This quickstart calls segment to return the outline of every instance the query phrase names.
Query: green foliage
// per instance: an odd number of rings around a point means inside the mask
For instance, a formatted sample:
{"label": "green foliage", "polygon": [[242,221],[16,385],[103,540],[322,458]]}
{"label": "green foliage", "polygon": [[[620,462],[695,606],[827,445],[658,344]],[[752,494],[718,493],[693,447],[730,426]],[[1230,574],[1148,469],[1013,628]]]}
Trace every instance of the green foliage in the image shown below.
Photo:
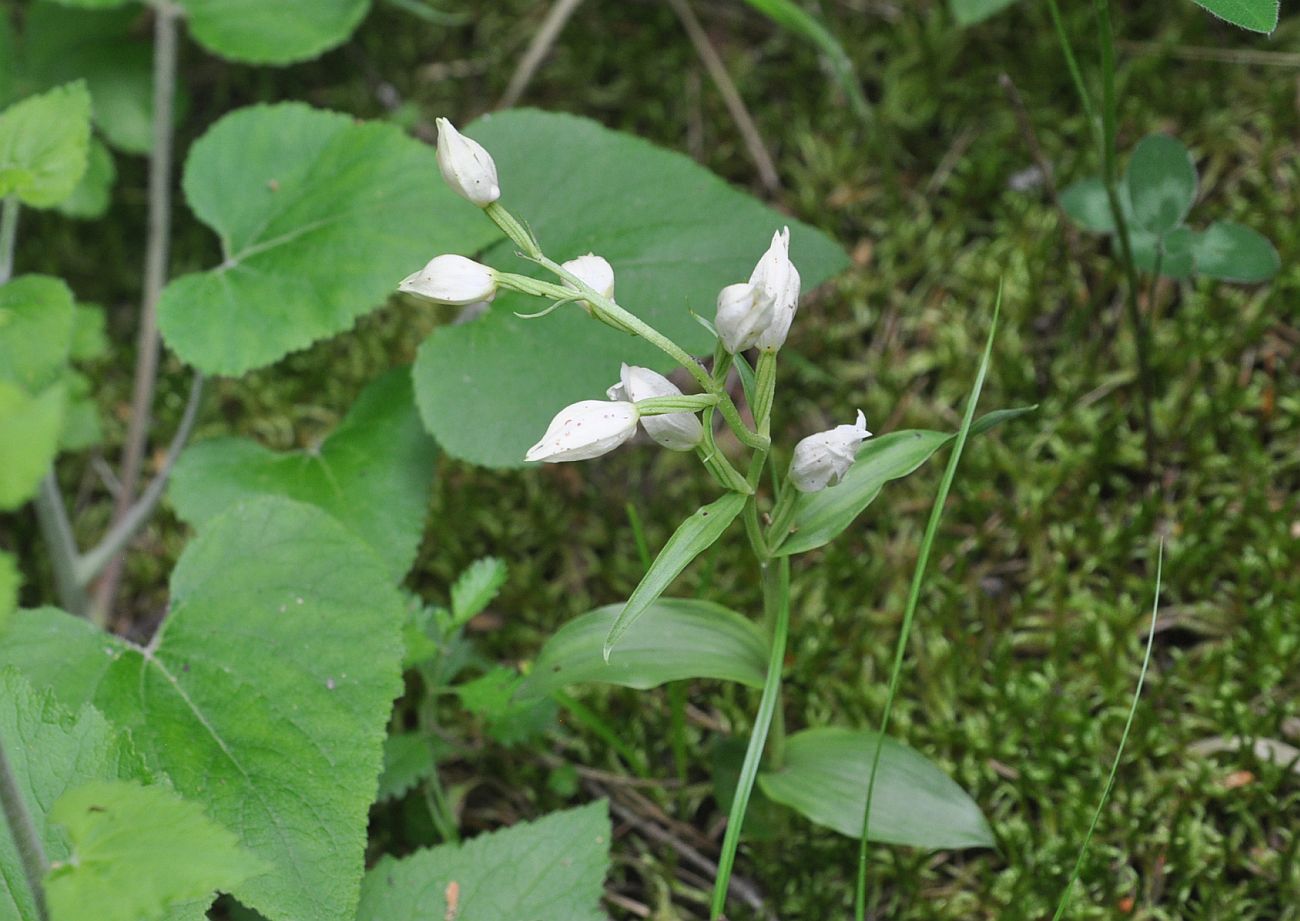
{"label": "green foliage", "polygon": [[453,626],[462,626],[486,608],[496,596],[508,577],[508,568],[504,562],[494,557],[488,557],[477,560],[461,573],[451,588],[451,610]]}
{"label": "green foliage", "polygon": [[421,732],[406,732],[389,735],[385,740],[383,750],[383,769],[379,779],[377,800],[381,802],[399,798],[436,771],[437,760],[436,739]]}
{"label": "green foliage", "polygon": [[[536,233],[546,253],[562,261],[598,248],[615,270],[618,303],[695,354],[711,351],[714,338],[692,318],[692,311],[710,315],[721,286],[746,278],[776,228],[790,223],[793,255],[808,290],[846,266],[844,254],[827,236],[777,213],[732,188],[685,157],[573,116],[522,110],[495,114],[472,124],[466,131],[491,152],[501,177],[504,204]],[[620,361],[666,371],[672,363],[652,347],[592,320],[577,306],[561,308],[541,321],[520,319],[514,312],[535,312],[536,303],[515,294],[499,297],[484,316],[473,322],[437,328],[421,348],[413,371],[418,403],[428,428],[451,456],[494,467],[517,467],[559,408],[603,392],[617,376]],[[539,274],[539,269],[514,256],[515,245],[499,241],[482,259],[497,269]],[[440,248],[430,240],[424,259],[437,254]]]}
{"label": "green foliage", "polygon": [[1272,33],[1276,28],[1278,23],[1280,2],[1276,0],[1193,0],[1198,4],[1215,15],[1243,29],[1264,33]]}
{"label": "green foliage", "polygon": [[351,116],[290,103],[247,108],[225,116],[194,145],[185,164],[184,187],[189,206],[220,235],[224,261],[213,270],[179,277],[166,287],[159,306],[159,325],[168,344],[186,361],[208,373],[236,375],[273,363],[290,352],[351,327],[357,318],[379,306],[394,287],[394,280],[420,266],[431,251],[479,246],[492,239],[476,209],[438,183],[433,151],[386,124],[358,124]]}
{"label": "green foliage", "polygon": [[572,619],[549,638],[538,655],[519,694],[544,695],[576,683],[598,682],[645,690],[670,681],[707,677],[761,688],[766,674],[768,642],[762,630],[751,621],[720,605],[702,600],[660,598],[651,603],[644,616],[628,628],[618,643],[617,652],[607,663],[603,654],[605,640],[623,605],[608,605]]}
{"label": "green foliage", "polygon": [[395,581],[405,575],[415,557],[427,511],[436,448],[423,429],[413,403],[408,369],[397,369],[372,382],[361,394],[347,416],[319,446],[300,452],[274,453],[249,440],[226,438],[196,444],[184,451],[173,473],[169,495],[181,518],[199,527],[237,502],[259,496],[281,496],[321,508],[367,543],[384,563]]}
{"label": "green foliage", "polygon": [[[957,435],[924,430],[901,430],[870,439],[859,450],[853,465],[837,486],[814,493],[801,493],[796,497],[790,530],[783,540],[774,541],[773,552],[781,557],[801,553],[823,546],[840,534],[876,499],[887,482],[909,475],[921,466],[939,449],[953,440]],[[972,426],[972,434],[979,434],[1003,422],[1033,411],[1035,406],[989,412]]]}
{"label": "green foliage", "polygon": [[0,509],[7,510],[16,508],[31,498],[57,452],[65,407],[66,391],[62,383],[55,384],[38,393],[31,394],[8,382],[0,381]]}
{"label": "green foliage", "polygon": [[249,2],[245,0],[178,0],[186,12],[186,21],[195,40],[210,51],[228,59],[247,63],[283,65],[315,57],[345,41],[365,16],[371,0],[277,0],[273,3]]}
{"label": "green foliage", "polygon": [[90,131],[90,97],[83,82],[76,82],[21,101],[0,114],[0,198],[15,194],[19,201],[31,207],[46,208],[59,204],[74,192],[86,168]]}
{"label": "green foliage", "polygon": [[608,869],[611,829],[604,801],[478,836],[460,845],[447,844],[398,860],[385,856],[366,876],[356,921],[424,921],[454,917],[455,921],[495,921],[516,918],[532,921],[601,921],[605,917],[598,907],[605,873]]}
{"label": "green foliage", "polygon": [[1016,0],[949,0],[949,7],[958,24],[963,27],[972,25],[984,20],[1011,5]]}
{"label": "green foliage", "polygon": [[18,591],[22,583],[22,579],[13,556],[0,550],[0,632],[3,631],[17,606]]}
{"label": "green foliage", "polygon": [[521,699],[518,692],[523,680],[513,669],[495,665],[479,677],[455,686],[454,691],[467,711],[484,718],[489,736],[505,745],[513,745],[534,739],[550,728],[557,708],[552,701]]}
{"label": "green foliage", "polygon": [[0,662],[14,665],[68,701],[92,700],[114,723],[129,729],[148,765],[168,776],[178,793],[202,805],[209,817],[233,831],[244,847],[272,869],[232,888],[240,900],[271,918],[351,919],[362,871],[367,809],[373,796],[389,707],[399,688],[401,598],[392,586],[390,572],[365,546],[324,512],[282,499],[260,499],[237,506],[209,522],[181,558],[172,578],[171,613],[149,646],[141,648],[54,610],[27,612],[14,620],[0,647]]}
{"label": "green foliage", "polygon": [[[16,776],[18,789],[43,844],[47,859],[56,863],[69,858],[68,842],[46,811],[67,792],[92,781],[125,779],[148,780],[148,775],[125,734],[110,726],[99,712],[86,704],[72,712],[56,702],[53,692],[37,690],[13,668],[0,668],[0,738]],[[7,829],[0,836],[0,875],[8,884],[0,887],[0,920],[5,921],[36,921],[37,916],[13,840]]]}
{"label": "green foliage", "polygon": [[[1194,163],[1185,145],[1170,136],[1157,134],[1144,138],[1135,149],[1117,196],[1127,224],[1135,264],[1140,270],[1182,280],[1196,274],[1230,282],[1255,283],[1269,280],[1280,270],[1281,259],[1270,241],[1259,233],[1234,222],[1214,222],[1204,231],[1195,231],[1183,224],[1195,200],[1198,181]],[[1104,183],[1097,177],[1071,183],[1061,194],[1062,207],[1078,226],[1093,233],[1114,234],[1116,229]]]}
{"label": "green foliage", "polygon": [[70,196],[57,206],[60,212],[72,217],[84,219],[95,219],[103,217],[109,206],[112,188],[116,180],[116,167],[112,155],[104,144],[96,138],[92,137],[89,145],[86,171]]}
{"label": "green foliage", "polygon": [[737,492],[729,492],[714,501],[699,508],[681,523],[657,556],[609,629],[602,647],[603,658],[608,662],[612,651],[626,633],[695,558],[714,543],[727,529],[744,508],[747,497]]}
{"label": "green foliage", "polygon": [[102,779],[63,793],[50,810],[50,820],[64,828],[70,843],[68,858],[50,869],[45,885],[52,921],[149,921],[163,918],[174,907],[198,898],[210,902],[215,890],[227,890],[266,868],[241,848],[233,834],[208,819],[197,804],[184,800],[165,787]]}
{"label": "green foliage", "polygon": [[[909,747],[886,736],[883,743],[870,820],[870,838],[875,841],[932,849],[944,848],[993,847],[992,832],[976,802],[935,764]],[[860,836],[872,761],[879,736],[875,731],[816,727],[788,737],[780,770],[759,775],[759,785],[768,797],[799,812],[815,822],[855,839]]]}

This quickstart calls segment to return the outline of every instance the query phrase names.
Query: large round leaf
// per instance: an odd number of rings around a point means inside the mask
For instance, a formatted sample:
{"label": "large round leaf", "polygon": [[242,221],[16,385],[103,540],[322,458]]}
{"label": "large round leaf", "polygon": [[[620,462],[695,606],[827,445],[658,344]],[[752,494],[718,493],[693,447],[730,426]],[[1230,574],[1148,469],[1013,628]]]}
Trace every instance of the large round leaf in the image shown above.
{"label": "large round leaf", "polygon": [[1213,223],[1202,232],[1195,235],[1192,245],[1198,272],[1212,278],[1243,283],[1266,282],[1280,270],[1280,258],[1276,249],[1266,237],[1250,228],[1232,222],[1222,221]]}
{"label": "large round leaf", "polygon": [[470,251],[500,235],[473,206],[454,196],[439,179],[433,151],[386,124],[358,124],[352,117],[292,103],[246,108],[225,117],[194,145],[185,165],[184,190],[194,212],[220,235],[225,261],[211,271],[181,277],[166,287],[160,305],[160,325],[167,343],[187,362],[209,373],[235,375],[273,363],[290,352],[350,328],[358,317],[382,304],[399,280],[438,251]]}
{"label": "large round leaf", "polygon": [[[977,803],[929,759],[902,743],[886,738],[882,749],[878,775],[873,793],[870,837],[873,841],[927,848],[992,847],[992,833]],[[875,731],[821,728],[796,733],[787,739],[782,769],[759,775],[759,785],[770,799],[791,807],[813,821],[857,840],[861,835],[870,770],[879,736]]]}
{"label": "large round leaf", "polygon": [[362,20],[369,8],[370,0],[178,0],[186,11],[190,30],[196,41],[220,56],[249,63],[284,64],[311,58],[344,42]]}
{"label": "large round leaf", "polygon": [[687,599],[659,599],[622,637],[615,653],[607,663],[603,654],[605,639],[624,605],[606,605],[569,621],[546,642],[518,694],[522,696],[541,696],[575,683],[598,682],[645,690],[670,681],[692,678],[713,678],[762,687],[766,675],[768,648],[762,629],[735,612],[714,603]]}
{"label": "large round leaf", "polygon": [[[696,354],[712,350],[711,336],[691,316],[692,310],[711,319],[718,290],[729,283],[745,280],[776,229],[791,225],[791,255],[801,271],[806,291],[848,264],[843,252],[826,235],[775,212],[733,188],[682,155],[576,117],[520,109],[491,116],[472,124],[467,131],[490,150],[497,164],[503,190],[502,203],[534,229],[547,255],[562,261],[595,250],[614,266],[618,302]],[[617,379],[620,361],[668,370],[673,362],[645,344],[594,321],[573,304],[535,321],[519,319],[513,312],[535,312],[540,302],[511,296],[499,298],[483,317],[471,323],[438,328],[421,348],[414,371],[418,401],[427,426],[449,454],[492,467],[522,466],[525,451],[545,430],[554,413],[567,404],[600,396]],[[496,268],[541,274],[513,255],[513,244],[498,244],[484,259]]]}
{"label": "large round leaf", "polygon": [[73,193],[86,169],[90,135],[90,97],[83,82],[75,82],[23,100],[0,113],[0,199],[13,194],[23,204],[37,208],[47,208],[61,203]]}
{"label": "large round leaf", "polygon": [[1168,135],[1153,134],[1140,141],[1131,155],[1125,179],[1134,219],[1140,227],[1154,234],[1164,234],[1183,222],[1195,200],[1197,189],[1197,174],[1190,153],[1180,141]]}
{"label": "large round leaf", "polygon": [[274,920],[352,921],[363,869],[368,807],[374,794],[391,702],[400,689],[402,600],[387,570],[364,544],[322,511],[283,499],[261,499],[237,506],[210,522],[183,554],[172,579],[170,614],[151,643],[144,648],[104,633],[85,621],[50,609],[17,614],[0,644],[0,666],[13,665],[75,707],[90,701],[113,723],[129,730],[148,767],[166,774],[179,794],[203,805],[208,816],[231,830],[268,870],[232,888],[239,900]]}

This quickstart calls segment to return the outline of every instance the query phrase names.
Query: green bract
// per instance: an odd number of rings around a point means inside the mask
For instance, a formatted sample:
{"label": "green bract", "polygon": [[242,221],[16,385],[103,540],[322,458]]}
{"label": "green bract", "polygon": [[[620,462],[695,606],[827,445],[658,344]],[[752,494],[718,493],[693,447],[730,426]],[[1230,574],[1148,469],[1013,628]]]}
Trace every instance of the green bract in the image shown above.
{"label": "green bract", "polygon": [[356,921],[430,921],[452,918],[456,921],[500,921],[525,918],[529,921],[602,921],[605,917],[599,906],[604,876],[608,868],[611,831],[606,805],[602,801],[473,838],[462,845],[446,845],[419,852],[401,860],[385,857],[366,875]]}
{"label": "green bract", "polygon": [[77,82],[25,99],[0,113],[0,198],[15,194],[19,201],[31,207],[46,208],[59,204],[73,193],[86,169],[90,131],[90,97],[83,82]]}
{"label": "green bract", "polygon": [[340,425],[316,449],[278,454],[246,439],[224,438],[200,443],[184,451],[173,474],[169,495],[179,516],[198,527],[238,502],[259,496],[282,496],[313,505],[327,512],[370,546],[396,581],[406,574],[416,554],[428,504],[435,450],[414,409],[408,370],[400,369],[381,377],[366,388]]}
{"label": "green bract", "polygon": [[[571,116],[519,109],[485,117],[464,132],[487,147],[498,167],[504,204],[534,231],[547,255],[563,261],[596,249],[614,268],[618,303],[687,349],[701,354],[712,351],[713,337],[693,319],[692,312],[711,316],[719,289],[747,277],[777,228],[791,226],[791,250],[807,290],[847,266],[845,255],[829,238],[772,210],[731,187],[684,156]],[[511,293],[498,298],[484,316],[473,322],[437,328],[421,348],[414,370],[417,400],[428,428],[450,455],[493,467],[522,467],[524,454],[563,406],[601,395],[615,381],[621,362],[667,372],[672,363],[644,342],[592,321],[579,307],[565,307],[540,320],[524,320],[514,314],[535,312],[537,302]],[[517,246],[503,239],[477,258],[496,269],[543,276],[541,270],[514,255]],[[429,240],[423,258],[412,261],[411,271],[439,252],[459,249]],[[474,227],[498,240],[502,235],[480,214]],[[390,288],[405,273],[389,276]]]}
{"label": "green bract", "polygon": [[362,871],[367,809],[373,797],[390,703],[399,690],[401,598],[392,586],[390,572],[368,548],[322,511],[282,499],[262,499],[238,505],[207,524],[182,556],[173,575],[170,613],[150,645],[143,648],[101,632],[86,622],[49,609],[18,614],[0,643],[0,664],[15,665],[70,706],[93,702],[114,724],[128,729],[150,769],[165,774],[179,794],[201,805],[210,819],[227,827],[267,870],[231,888],[239,899],[275,921],[294,918],[351,921]]}
{"label": "green bract", "polygon": [[382,305],[398,279],[425,262],[430,251],[474,248],[496,237],[474,207],[458,199],[439,182],[433,151],[388,124],[359,124],[350,116],[290,103],[246,108],[225,117],[195,144],[185,164],[184,189],[190,206],[221,238],[224,261],[211,271],[183,276],[166,287],[159,307],[161,330],[168,344],[186,361],[207,373],[236,375],[273,363],[288,353],[350,328],[358,317]]}
{"label": "green bract", "polygon": [[208,819],[197,804],[185,801],[164,786],[143,786],[134,782],[101,780],[73,789],[56,800],[49,817],[65,831],[70,843],[68,859],[50,870],[45,886],[53,921],[95,918],[99,921],[136,921],[159,918],[175,907],[192,900],[203,900],[196,908],[199,915],[216,890],[226,890],[266,868],[242,849],[233,834]]}

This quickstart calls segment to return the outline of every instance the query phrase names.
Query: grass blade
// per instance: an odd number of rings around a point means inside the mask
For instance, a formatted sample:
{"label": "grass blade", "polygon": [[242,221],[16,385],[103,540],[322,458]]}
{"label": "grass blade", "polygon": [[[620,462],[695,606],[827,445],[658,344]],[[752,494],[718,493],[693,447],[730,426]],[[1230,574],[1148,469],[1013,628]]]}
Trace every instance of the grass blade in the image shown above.
{"label": "grass blade", "polygon": [[908,596],[891,674],[889,688],[869,777],[860,842],[855,902],[855,920],[863,921],[865,914],[867,846],[872,802],[883,744],[900,680],[903,662],[926,568],[947,498],[967,439],[970,433],[977,405],[989,364],[1001,306],[1002,288],[1000,283],[988,337],[953,450],[939,488],[923,538]]}

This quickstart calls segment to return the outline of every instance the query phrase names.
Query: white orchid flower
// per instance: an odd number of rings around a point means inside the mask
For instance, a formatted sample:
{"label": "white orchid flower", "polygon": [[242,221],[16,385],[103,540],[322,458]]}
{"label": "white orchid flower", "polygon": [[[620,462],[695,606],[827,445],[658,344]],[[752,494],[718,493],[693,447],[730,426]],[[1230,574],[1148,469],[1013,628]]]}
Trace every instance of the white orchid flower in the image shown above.
{"label": "white orchid flower", "polygon": [[833,429],[811,435],[803,439],[795,446],[789,472],[789,479],[796,489],[806,493],[815,492],[838,484],[853,464],[859,447],[871,434],[867,429],[864,414],[859,409],[855,424],[838,426]]}
{"label": "white orchid flower", "polygon": [[567,406],[555,416],[541,440],[525,454],[525,461],[560,462],[592,459],[608,453],[624,443],[635,434],[639,413],[633,403],[625,401],[586,400]]}
{"label": "white orchid flower", "polygon": [[[703,440],[703,427],[696,415],[690,412],[674,412],[663,414],[642,416],[640,421],[651,438],[663,447],[676,451],[691,451]],[[681,396],[682,392],[664,376],[648,368],[621,364],[620,383],[609,388],[607,394],[611,400],[622,400],[634,403],[652,398]]]}
{"label": "white orchid flower", "polygon": [[459,133],[447,118],[438,118],[437,161],[443,177],[453,191],[479,207],[485,207],[498,199],[501,194],[496,167],[492,157],[481,145]]}

